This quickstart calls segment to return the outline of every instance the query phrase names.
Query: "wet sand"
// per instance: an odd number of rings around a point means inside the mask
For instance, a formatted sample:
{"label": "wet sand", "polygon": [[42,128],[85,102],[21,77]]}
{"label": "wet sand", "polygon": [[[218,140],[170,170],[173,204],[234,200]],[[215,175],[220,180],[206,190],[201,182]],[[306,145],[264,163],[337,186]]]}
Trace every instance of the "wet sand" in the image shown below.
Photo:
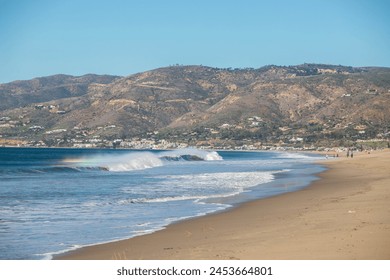
{"label": "wet sand", "polygon": [[55,259],[103,259],[107,260],[118,259],[156,259],[265,259],[278,260],[301,259],[335,260],[346,259],[390,259],[390,149],[378,152],[368,153],[355,153],[353,158],[330,159],[322,163],[330,169],[319,175],[320,179],[311,184],[308,188],[295,192],[245,203],[231,210],[173,224],[158,232],[121,241],[86,247],[55,257]]}

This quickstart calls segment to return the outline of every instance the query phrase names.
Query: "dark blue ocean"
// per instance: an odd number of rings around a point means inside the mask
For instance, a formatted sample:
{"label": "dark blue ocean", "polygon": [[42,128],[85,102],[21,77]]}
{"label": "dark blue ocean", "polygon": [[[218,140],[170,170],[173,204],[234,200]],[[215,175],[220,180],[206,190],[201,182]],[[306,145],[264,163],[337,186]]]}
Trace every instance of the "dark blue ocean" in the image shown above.
{"label": "dark blue ocean", "polygon": [[297,190],[308,185],[323,168],[313,163],[320,157],[298,153],[268,152],[208,151],[189,149],[170,151],[139,151],[129,150],[0,148],[0,259],[50,259],[52,255],[88,245],[123,239],[155,231],[175,221],[226,209],[245,201]]}

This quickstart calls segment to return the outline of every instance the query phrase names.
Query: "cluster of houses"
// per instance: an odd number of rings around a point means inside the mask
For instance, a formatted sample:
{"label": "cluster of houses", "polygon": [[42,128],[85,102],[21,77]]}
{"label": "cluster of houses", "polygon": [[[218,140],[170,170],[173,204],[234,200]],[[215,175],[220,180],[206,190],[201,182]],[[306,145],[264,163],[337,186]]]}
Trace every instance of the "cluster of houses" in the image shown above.
{"label": "cluster of houses", "polygon": [[[158,131],[150,132],[138,137],[115,139],[115,133],[120,131],[121,127],[115,124],[110,124],[93,128],[83,128],[79,127],[67,128],[48,128],[24,120],[22,116],[14,118],[10,116],[0,116],[0,139],[7,139],[7,135],[2,136],[3,131],[13,131],[17,129],[25,131],[22,138],[24,146],[43,147],[49,146],[58,147],[91,148],[115,148],[138,149],[173,149],[184,148],[188,146],[195,146],[199,148],[210,149],[254,150],[285,149],[313,149],[312,142],[308,141],[308,131],[303,128],[297,130],[288,126],[282,126],[276,129],[279,132],[272,136],[268,137],[266,141],[253,138],[243,138],[239,140],[229,137],[239,131],[262,131],[267,124],[260,116],[252,116],[245,118],[243,122],[236,124],[225,123],[217,127],[205,127],[200,130],[178,132],[172,135],[161,135]],[[367,132],[368,126],[364,124],[356,124],[350,123],[341,127],[337,125],[331,127],[325,124],[315,133],[320,134],[330,133],[334,130],[352,129],[355,134],[353,135],[355,142],[368,140]],[[35,110],[48,110],[53,113],[63,114],[57,105],[35,105]],[[387,130],[376,135],[377,141],[388,141],[390,134]]]}
{"label": "cluster of houses", "polygon": [[67,112],[63,110],[60,110],[58,105],[48,105],[38,104],[33,107],[37,110],[44,110],[44,109],[48,110],[52,113],[60,114],[64,114]]}

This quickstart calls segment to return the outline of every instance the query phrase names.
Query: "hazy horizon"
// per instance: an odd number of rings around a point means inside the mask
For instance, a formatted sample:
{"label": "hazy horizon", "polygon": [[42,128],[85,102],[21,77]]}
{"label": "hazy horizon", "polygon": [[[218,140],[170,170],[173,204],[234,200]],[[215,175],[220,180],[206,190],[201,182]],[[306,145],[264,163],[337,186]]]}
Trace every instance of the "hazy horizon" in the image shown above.
{"label": "hazy horizon", "polygon": [[151,71],[158,69],[166,68],[171,67],[189,67],[194,66],[214,68],[227,69],[231,68],[235,70],[238,69],[258,69],[269,66],[284,67],[289,67],[302,65],[306,64],[313,65],[320,65],[339,66],[359,68],[390,68],[386,66],[371,66],[373,65],[365,66],[356,66],[348,65],[334,64],[330,64],[311,62],[305,62],[295,65],[283,65],[269,64],[257,67],[235,67],[235,68],[227,66],[228,67],[219,67],[207,65],[194,65],[196,64],[188,65],[180,64],[163,66],[151,69],[147,69],[144,71],[136,72],[122,75],[118,75],[109,73],[83,73],[75,75],[70,73],[55,73],[44,76],[39,76],[23,79],[19,79],[6,82],[0,82],[0,84],[4,84],[9,83],[20,81],[26,81],[34,79],[47,77],[59,75],[72,76],[78,77],[90,75],[107,75],[112,76],[125,77],[133,75],[144,72]]}

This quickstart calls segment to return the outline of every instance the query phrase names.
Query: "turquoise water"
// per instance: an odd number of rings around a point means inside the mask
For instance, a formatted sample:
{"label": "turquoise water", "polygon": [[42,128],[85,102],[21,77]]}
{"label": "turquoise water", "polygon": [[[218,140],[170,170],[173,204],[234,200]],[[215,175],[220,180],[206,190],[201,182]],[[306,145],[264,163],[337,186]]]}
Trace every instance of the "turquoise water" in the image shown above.
{"label": "turquoise water", "polygon": [[226,209],[244,201],[296,190],[308,185],[323,168],[312,163],[319,157],[299,153],[207,151],[192,149],[172,151],[144,151],[124,150],[0,148],[0,259],[48,259],[55,253],[63,252],[87,245],[122,239],[155,231],[175,221]]}

